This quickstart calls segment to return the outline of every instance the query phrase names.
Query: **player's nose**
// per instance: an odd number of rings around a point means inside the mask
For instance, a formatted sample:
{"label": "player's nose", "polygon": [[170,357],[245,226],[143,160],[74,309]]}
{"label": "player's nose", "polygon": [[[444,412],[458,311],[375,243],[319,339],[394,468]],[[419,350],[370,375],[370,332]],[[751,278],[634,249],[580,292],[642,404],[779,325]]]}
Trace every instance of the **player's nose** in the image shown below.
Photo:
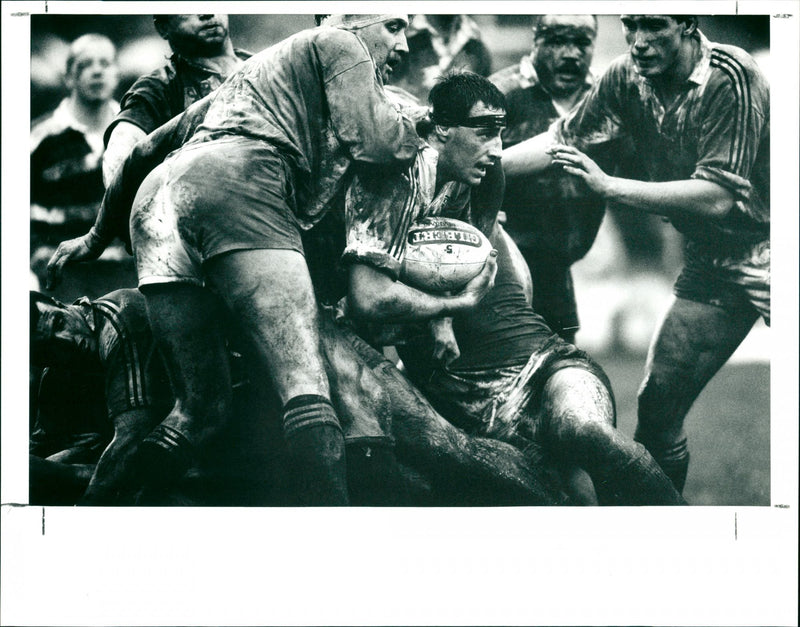
{"label": "player's nose", "polygon": [[502,157],[502,138],[498,135],[490,140],[488,148],[488,153],[491,158],[496,161]]}
{"label": "player's nose", "polygon": [[408,53],[409,51],[407,40],[406,36],[405,31],[400,31],[397,36],[396,41],[394,48],[396,52]]}

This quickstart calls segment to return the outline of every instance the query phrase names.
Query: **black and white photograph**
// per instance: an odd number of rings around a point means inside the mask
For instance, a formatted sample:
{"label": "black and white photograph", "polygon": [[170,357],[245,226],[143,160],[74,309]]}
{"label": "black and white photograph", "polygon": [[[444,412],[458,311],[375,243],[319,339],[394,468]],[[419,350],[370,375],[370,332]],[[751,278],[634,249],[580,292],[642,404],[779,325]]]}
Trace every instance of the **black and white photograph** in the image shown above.
{"label": "black and white photograph", "polygon": [[6,625],[635,625],[797,625],[798,544],[798,32],[800,1],[762,2],[509,2],[490,7],[478,2],[2,2],[2,574],[0,623]]}

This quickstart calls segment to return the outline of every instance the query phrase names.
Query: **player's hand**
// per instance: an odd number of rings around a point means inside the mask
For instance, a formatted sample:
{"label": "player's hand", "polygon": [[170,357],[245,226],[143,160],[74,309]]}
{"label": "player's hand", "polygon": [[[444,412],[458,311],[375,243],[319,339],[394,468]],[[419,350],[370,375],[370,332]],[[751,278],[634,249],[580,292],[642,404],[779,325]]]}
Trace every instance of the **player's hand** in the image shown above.
{"label": "player's hand", "polygon": [[89,233],[82,236],[69,240],[60,243],[48,263],[46,270],[46,289],[51,290],[58,286],[61,280],[63,269],[66,264],[71,262],[88,261],[97,259],[103,251],[103,247],[91,246],[92,240]]}
{"label": "player's hand", "polygon": [[460,356],[460,351],[452,326],[452,319],[451,317],[433,319],[429,325],[434,341],[434,346],[433,357],[434,361],[442,363],[447,367]]}
{"label": "player's hand", "polygon": [[473,308],[493,286],[497,271],[497,251],[493,249],[489,254],[483,267],[481,272],[468,283],[459,295],[464,300],[463,305],[467,308]]}
{"label": "player's hand", "polygon": [[610,177],[587,155],[573,147],[559,144],[548,147],[547,152],[551,156],[554,165],[561,166],[564,171],[582,179],[591,190],[605,198],[609,188]]}

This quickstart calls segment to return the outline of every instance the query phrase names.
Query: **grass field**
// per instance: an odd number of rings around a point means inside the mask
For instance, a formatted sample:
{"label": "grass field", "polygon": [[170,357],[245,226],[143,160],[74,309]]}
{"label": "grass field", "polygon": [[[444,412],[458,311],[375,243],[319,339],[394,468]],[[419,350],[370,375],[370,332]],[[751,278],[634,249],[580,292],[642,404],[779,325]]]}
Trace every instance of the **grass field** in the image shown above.
{"label": "grass field", "polygon": [[[712,506],[730,505],[743,506],[770,506],[770,365],[764,361],[726,364],[703,391],[688,415],[686,424],[689,440],[691,459],[684,495],[690,504]],[[632,437],[636,422],[636,393],[642,377],[645,356],[637,353],[600,353],[593,355],[607,372],[615,392],[618,409],[618,428]]]}

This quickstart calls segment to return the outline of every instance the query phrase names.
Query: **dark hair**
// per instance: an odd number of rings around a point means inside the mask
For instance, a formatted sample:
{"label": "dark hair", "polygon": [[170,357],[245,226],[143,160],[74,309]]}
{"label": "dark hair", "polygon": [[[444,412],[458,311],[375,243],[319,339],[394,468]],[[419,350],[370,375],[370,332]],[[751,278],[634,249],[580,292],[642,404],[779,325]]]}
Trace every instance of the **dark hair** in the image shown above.
{"label": "dark hair", "polygon": [[54,307],[63,308],[64,304],[47,295],[40,292],[31,290],[30,293],[30,330],[31,336],[36,331],[40,317],[40,313],[38,305],[41,304]]}
{"label": "dark hair", "polygon": [[693,15],[669,15],[672,19],[679,23],[694,24],[696,25],[699,22],[697,16]]}
{"label": "dark hair", "polygon": [[487,107],[506,110],[506,101],[504,96],[495,85],[486,78],[472,72],[450,72],[439,79],[430,91],[428,100],[432,108],[432,118],[439,120],[466,120],[472,107],[479,101],[483,102]]}
{"label": "dark hair", "polygon": [[317,26],[321,25],[324,19],[328,17],[331,14],[315,14],[314,17],[315,22]]}

